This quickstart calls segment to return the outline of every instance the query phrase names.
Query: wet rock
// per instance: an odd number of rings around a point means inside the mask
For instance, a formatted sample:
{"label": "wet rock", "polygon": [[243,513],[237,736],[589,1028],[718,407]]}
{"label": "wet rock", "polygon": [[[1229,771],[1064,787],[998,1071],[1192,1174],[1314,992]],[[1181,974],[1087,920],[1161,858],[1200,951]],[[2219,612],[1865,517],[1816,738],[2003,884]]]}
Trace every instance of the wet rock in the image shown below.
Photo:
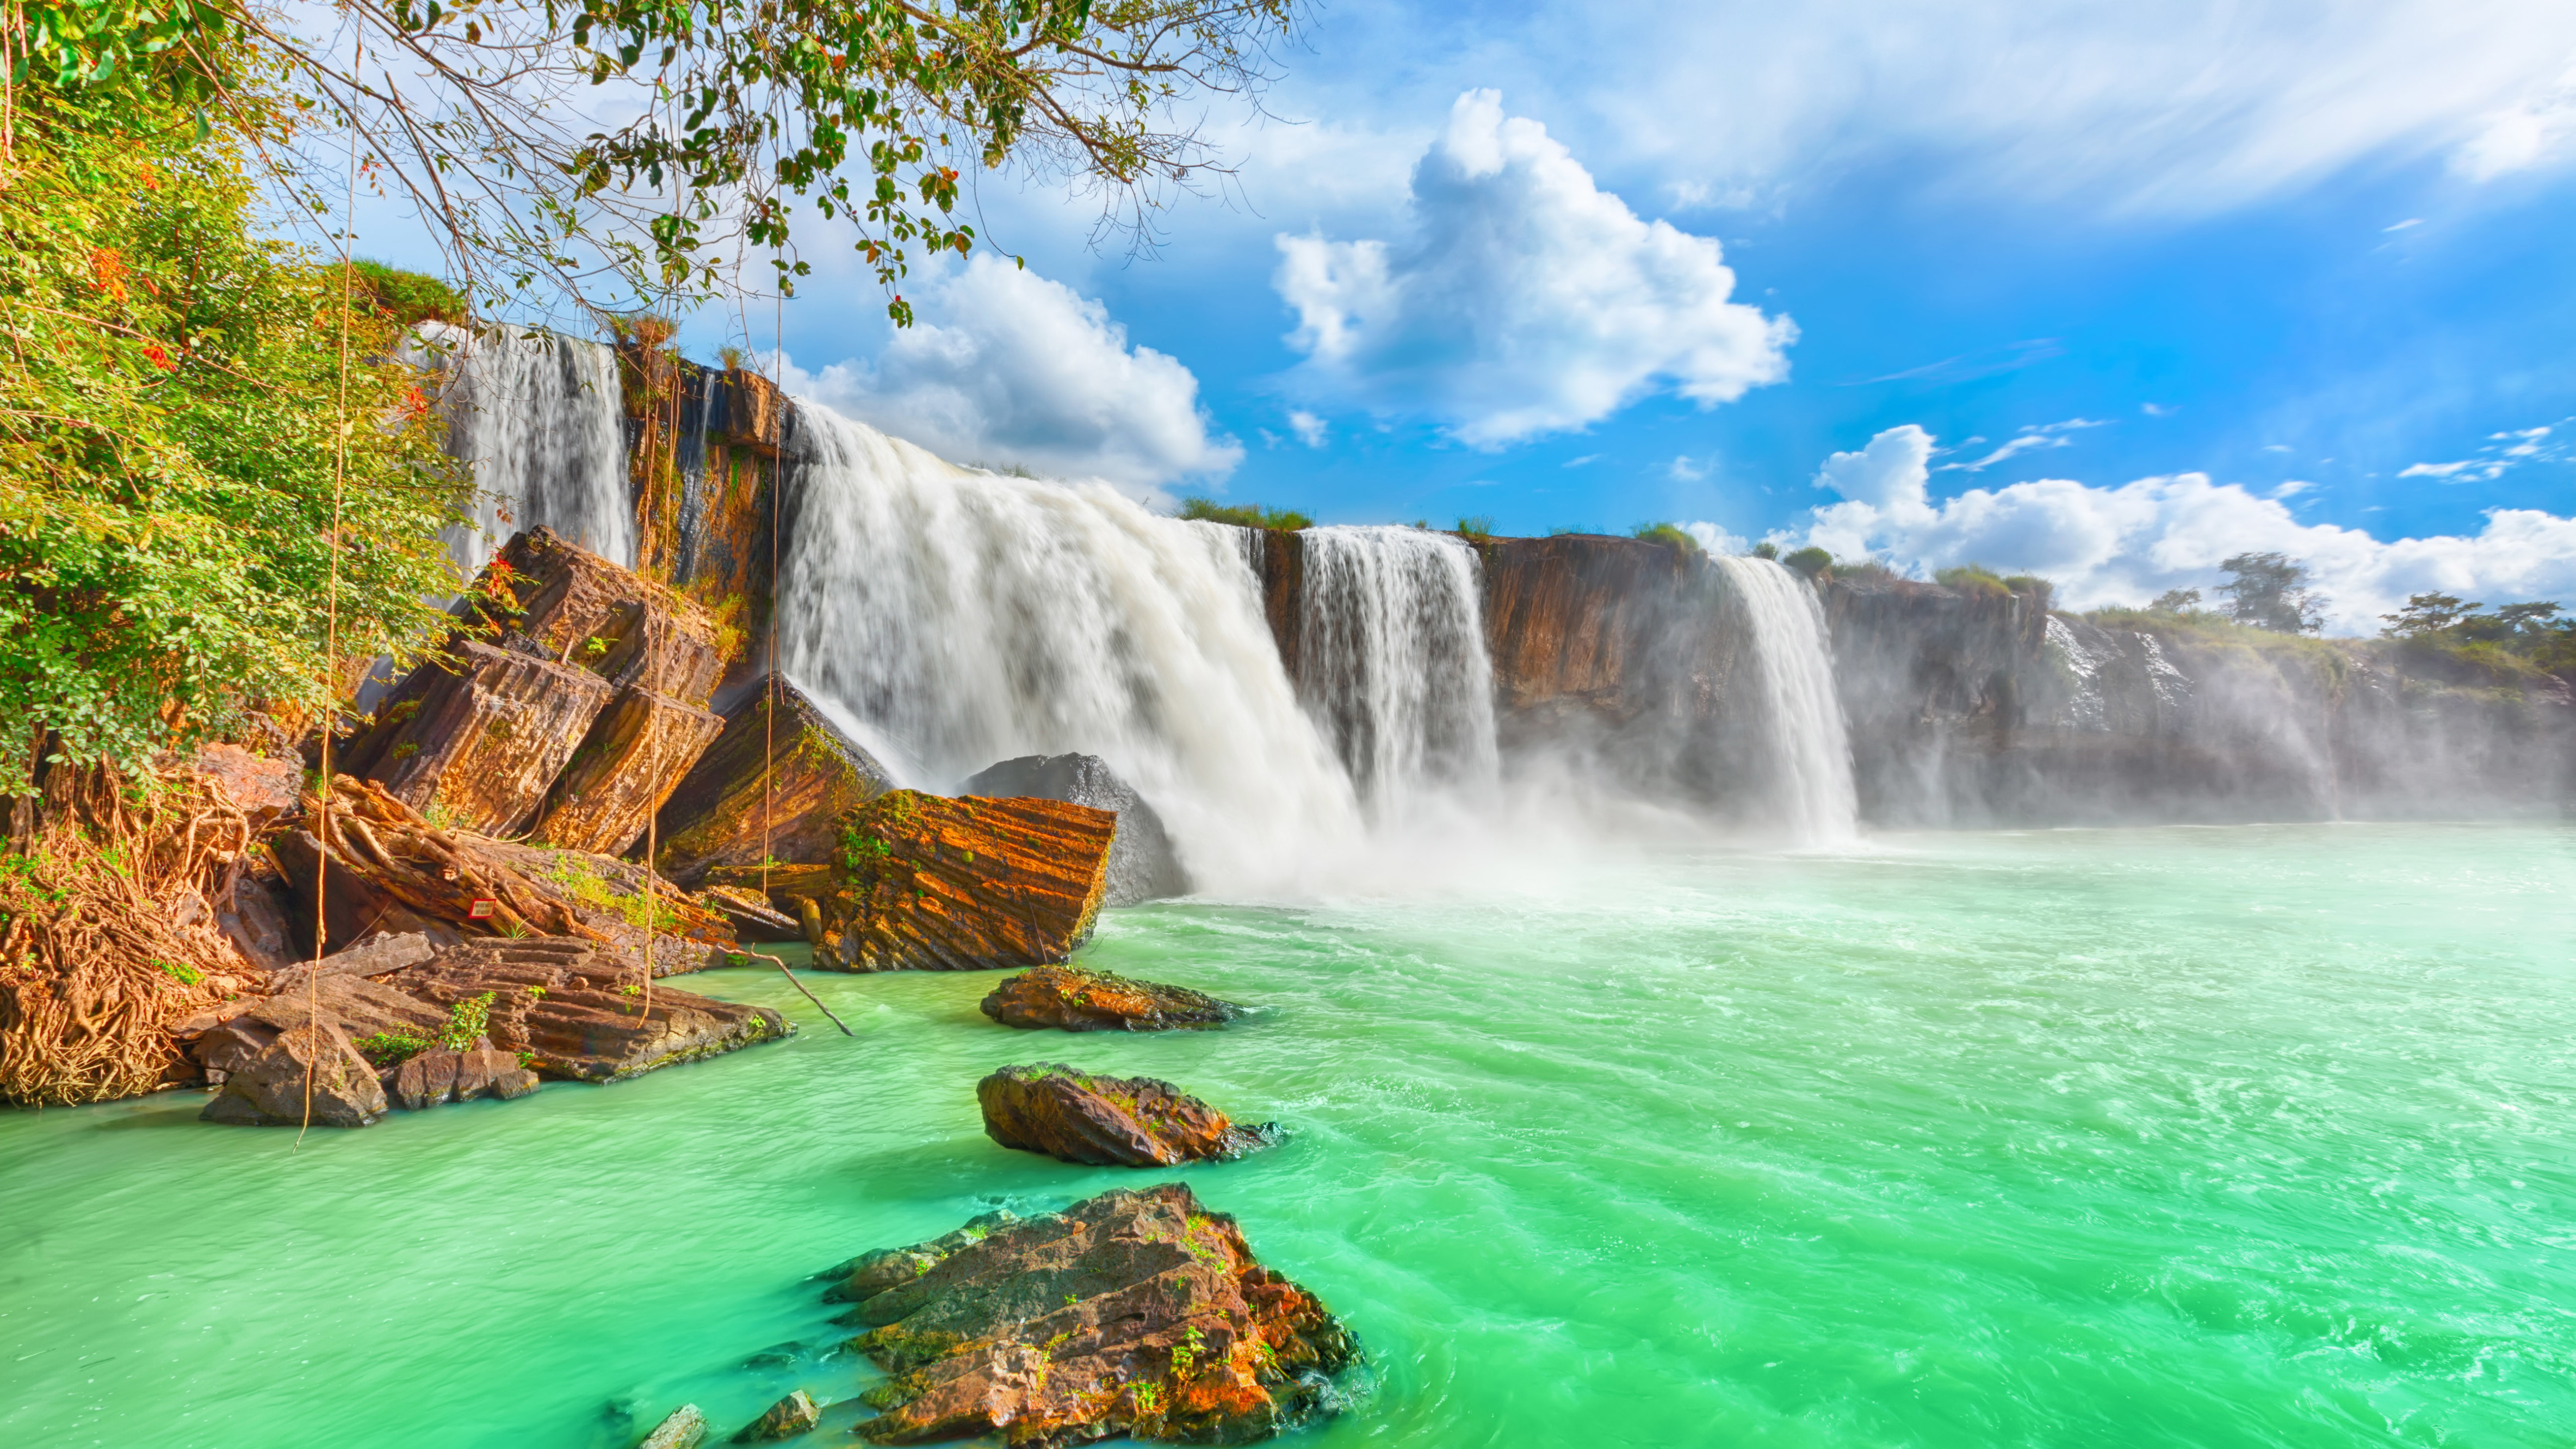
{"label": "wet rock", "polygon": [[[774,676],[752,689],[725,714],[722,732],[671,793],[658,819],[658,868],[683,885],[696,886],[725,867],[756,875],[765,851],[774,862],[818,867],[829,859],[841,815],[891,789],[890,773],[790,683]],[[731,885],[757,884],[740,874],[721,877]]]}
{"label": "wet rock", "polygon": [[407,1058],[393,1071],[389,1094],[394,1104],[410,1112],[486,1096],[509,1100],[537,1091],[540,1078],[522,1066],[515,1055],[486,1044],[467,1051],[429,1050]]}
{"label": "wet rock", "polygon": [[1082,754],[1022,757],[996,764],[961,784],[956,793],[970,796],[1045,798],[1079,804],[1117,814],[1117,833],[1110,852],[1106,905],[1121,906],[1188,894],[1192,887],[1160,817],[1146,801],[1099,757]]}
{"label": "wet rock", "polygon": [[1004,1147],[1027,1150],[1086,1165],[1169,1166],[1191,1161],[1232,1158],[1270,1144],[1276,1137],[1276,1126],[1238,1127],[1225,1114],[1161,1080],[1094,1076],[1057,1063],[1005,1067],[980,1081],[977,1092],[987,1135]]}
{"label": "wet rock", "polygon": [[707,1425],[702,1412],[693,1403],[676,1409],[638,1445],[638,1449],[699,1449],[706,1437]]}
{"label": "wet rock", "polygon": [[447,1024],[448,1011],[396,988],[355,976],[325,975],[296,985],[295,990],[227,1006],[224,1017],[196,1038],[191,1051],[210,1075],[249,1073],[285,1032],[315,1022],[340,1032],[354,1045],[375,1038],[429,1041]]}
{"label": "wet rock", "polygon": [[399,972],[389,984],[443,1009],[490,994],[485,1027],[493,1043],[546,1078],[606,1082],[792,1035],[794,1026],[774,1010],[726,1002],[655,985],[647,1002],[640,968],[622,955],[583,938],[482,939],[449,948],[429,963]]}
{"label": "wet rock", "polygon": [[1041,799],[952,799],[906,790],[889,793],[845,815],[832,864],[832,892],[820,904],[816,966],[850,971],[994,969],[1062,962],[1090,935],[1105,891],[1107,857],[1116,829],[1116,816],[1084,806]]}
{"label": "wet rock", "polygon": [[201,1114],[203,1120],[230,1125],[298,1126],[305,1121],[309,1104],[311,1125],[344,1128],[366,1127],[383,1118],[389,1103],[375,1071],[336,1024],[326,1019],[287,1028],[252,1058],[229,1072],[219,1093]]}
{"label": "wet rock", "polygon": [[859,1304],[851,1319],[870,1328],[854,1345],[896,1377],[865,1396],[881,1413],[857,1429],[875,1443],[910,1443],[999,1432],[1017,1446],[1060,1446],[1128,1434],[1150,1440],[1239,1444],[1269,1437],[1336,1407],[1329,1379],[1358,1360],[1358,1346],[1315,1296],[1256,1262],[1233,1217],[1207,1212],[1184,1184],[1170,1183],[1139,1191],[1111,1191],[1059,1213],[1018,1221],[990,1219],[926,1245],[861,1257],[832,1295]]}
{"label": "wet rock", "polygon": [[732,1442],[739,1443],[769,1442],[793,1438],[811,1431],[820,1424],[820,1409],[808,1394],[801,1389],[792,1392],[765,1411],[761,1418],[735,1435]]}
{"label": "wet rock", "polygon": [[1192,990],[1066,966],[1039,966],[1005,979],[979,1003],[984,1014],[1005,1025],[1028,1029],[1053,1028],[1077,1032],[1111,1030],[1141,1031],[1220,1028],[1243,1012],[1239,1006]]}

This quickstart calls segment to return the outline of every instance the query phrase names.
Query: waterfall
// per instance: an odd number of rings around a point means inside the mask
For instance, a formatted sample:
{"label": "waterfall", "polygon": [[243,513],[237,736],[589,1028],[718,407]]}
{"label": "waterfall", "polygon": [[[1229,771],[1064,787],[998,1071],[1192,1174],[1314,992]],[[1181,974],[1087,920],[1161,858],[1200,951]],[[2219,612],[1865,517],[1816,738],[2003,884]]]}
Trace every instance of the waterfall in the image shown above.
{"label": "waterfall", "polygon": [[1797,840],[1810,843],[1849,839],[1856,833],[1857,805],[1850,748],[1836,688],[1826,620],[1815,591],[1802,579],[1774,561],[1748,557],[1718,557],[1714,560],[1744,618],[1757,710],[1769,757],[1771,805],[1777,824]]}
{"label": "waterfall", "polygon": [[1478,558],[1457,538],[1410,528],[1335,526],[1302,531],[1303,579],[1299,609],[1299,694],[1332,744],[1365,803],[1381,818],[1404,811],[1434,791],[1489,794],[1498,776],[1492,669],[1482,629]]}
{"label": "waterfall", "polygon": [[1004,758],[1076,751],[1102,756],[1160,810],[1192,872],[1214,890],[1261,889],[1358,835],[1352,789],[1298,703],[1260,610],[1258,583],[1232,528],[1159,517],[1107,487],[1005,477],[960,468],[810,402],[800,402],[790,450],[792,514],[777,604],[782,669],[887,751],[887,763],[922,788],[942,790]]}
{"label": "waterfall", "polygon": [[470,527],[451,527],[445,540],[451,560],[469,577],[512,533],[540,524],[620,564],[632,566],[637,551],[616,355],[606,346],[513,326],[494,326],[476,334],[459,327],[430,324],[412,357],[447,373],[439,404],[450,428],[446,451],[470,466],[476,490]]}

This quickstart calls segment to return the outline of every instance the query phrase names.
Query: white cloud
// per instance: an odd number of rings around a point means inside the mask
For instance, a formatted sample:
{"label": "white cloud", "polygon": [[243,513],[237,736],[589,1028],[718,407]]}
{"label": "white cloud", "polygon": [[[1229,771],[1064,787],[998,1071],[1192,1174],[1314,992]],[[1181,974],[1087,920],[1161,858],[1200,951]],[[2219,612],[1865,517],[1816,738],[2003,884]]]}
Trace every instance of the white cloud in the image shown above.
{"label": "white cloud", "polygon": [[1969,562],[2052,577],[2067,608],[2140,603],[2169,588],[2215,586],[2220,560],[2241,552],[2276,550],[2305,563],[2326,602],[2328,629],[2367,634],[2411,593],[2435,590],[2491,600],[2549,599],[2576,605],[2576,519],[2529,509],[2493,509],[2478,534],[2379,541],[2363,530],[2300,523],[2279,495],[2268,499],[2197,473],[2147,478],[2111,488],[2052,478],[1969,492],[1936,503],[1927,495],[1933,437],[1911,424],[1879,433],[1864,450],[1832,454],[1816,480],[1844,500],[1813,509],[1805,527],[1771,535],[1782,546],[1821,545],[1843,558],[1874,554],[1902,569],[1924,571]]}
{"label": "white cloud", "polygon": [[2384,232],[2392,233],[2412,228],[2423,224],[2423,218],[2409,218],[2384,228]]}
{"label": "white cloud", "polygon": [[[1525,101],[1547,116],[1590,113],[1602,138],[1620,137],[1640,170],[1726,192],[1778,193],[1810,177],[1880,167],[2015,200],[2067,200],[2121,210],[2201,215],[2291,190],[2368,159],[2449,156],[2461,174],[2480,180],[2576,154],[2576,91],[2567,69],[2576,49],[2576,6],[2540,0],[2170,0],[2154,5],[2104,5],[2092,0],[1808,0],[1800,5],[1675,7],[1657,0],[1540,0],[1524,27],[1465,49],[1487,79],[1533,88]],[[1493,67],[1497,54],[1522,58],[1525,75]]]}
{"label": "white cloud", "polygon": [[1222,477],[1240,462],[1243,449],[1231,439],[1213,436],[1192,372],[1173,357],[1129,343],[1125,329],[1096,301],[988,254],[929,279],[916,298],[917,325],[895,332],[875,360],[852,359],[809,373],[788,364],[787,389],[960,462],[1023,466],[1045,474],[1103,479],[1143,496],[1180,479]]}
{"label": "white cloud", "polygon": [[1705,521],[1694,521],[1681,524],[1680,528],[1712,555],[1735,555],[1745,553],[1750,547],[1750,541],[1726,530],[1719,525]]}
{"label": "white cloud", "polygon": [[1667,467],[1667,476],[1674,481],[1681,482],[1699,481],[1707,476],[1709,471],[1706,464],[1694,460],[1687,455],[1676,455]]}
{"label": "white cloud", "polygon": [[1589,424],[1650,393],[1666,389],[1708,407],[1785,376],[1794,324],[1728,300],[1736,283],[1716,241],[1638,218],[1618,196],[1600,190],[1584,167],[1536,121],[1505,115],[1498,92],[1465,93],[1412,175],[1410,233],[1400,240],[1330,241],[1319,235],[1275,237],[1282,259],[1274,284],[1300,318],[1290,343],[1309,358],[1298,372],[1302,384],[1382,410],[1426,413],[1463,442],[1490,447]]}
{"label": "white cloud", "polygon": [[1293,410],[1288,415],[1288,422],[1299,441],[1309,448],[1320,448],[1327,441],[1328,433],[1324,420],[1316,414],[1305,410]]}
{"label": "white cloud", "polygon": [[2270,444],[2261,446],[2259,452],[2287,454],[2293,451],[2291,446],[2279,444]]}
{"label": "white cloud", "polygon": [[2429,477],[2457,483],[2494,481],[2512,468],[2534,461],[2556,461],[2569,456],[2569,445],[2547,443],[2555,429],[2547,426],[2489,434],[2489,442],[2469,458],[2442,463],[2420,462],[2400,470],[2399,477]]}
{"label": "white cloud", "polygon": [[2172,416],[2180,410],[2177,406],[2163,405],[2151,402],[2142,402],[2140,406],[2141,412],[2150,417],[2162,418]]}
{"label": "white cloud", "polygon": [[[2102,421],[2079,418],[2050,424],[2026,426],[2013,438],[1982,458],[1966,462],[1943,464],[1938,471],[1960,470],[1978,472],[2027,451],[2050,448],[2061,448],[2071,445],[2073,431],[2107,425]],[[1971,444],[1983,439],[1970,439]]]}

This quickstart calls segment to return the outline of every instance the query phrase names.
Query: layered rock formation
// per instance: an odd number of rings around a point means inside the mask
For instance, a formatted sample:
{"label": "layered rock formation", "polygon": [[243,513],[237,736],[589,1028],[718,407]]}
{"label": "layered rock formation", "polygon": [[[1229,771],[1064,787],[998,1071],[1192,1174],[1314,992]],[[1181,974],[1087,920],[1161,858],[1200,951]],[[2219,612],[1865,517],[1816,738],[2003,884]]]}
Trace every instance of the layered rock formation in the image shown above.
{"label": "layered rock formation", "polygon": [[1186,1186],[1174,1182],[1138,1192],[1110,1191],[1059,1213],[1024,1220],[998,1213],[932,1242],[868,1254],[844,1268],[832,1296],[858,1304],[850,1319],[869,1328],[854,1344],[895,1377],[864,1397],[883,1412],[857,1430],[873,1442],[906,1444],[992,1433],[1034,1449],[1126,1435],[1169,1442],[1243,1443],[1269,1437],[1338,1408],[1330,1380],[1360,1356],[1351,1335],[1312,1294],[1256,1262],[1233,1217],[1207,1212]]}
{"label": "layered rock formation", "polygon": [[1270,1144],[1277,1137],[1275,1126],[1239,1127],[1224,1113],[1158,1079],[1093,1076],[1062,1064],[1003,1067],[978,1083],[977,1094],[987,1135],[1001,1146],[1036,1152],[1083,1165],[1149,1167],[1237,1157]]}
{"label": "layered rock formation", "polygon": [[1052,1028],[1076,1032],[1118,1030],[1218,1029],[1242,1014],[1242,1007],[1192,990],[1066,966],[1040,966],[1007,978],[980,1002],[982,1012],[1001,1024],[1026,1029]]}
{"label": "layered rock formation", "polygon": [[[656,865],[675,880],[691,885],[708,882],[759,888],[764,852],[774,864],[824,866],[838,840],[841,817],[892,788],[889,772],[787,679],[770,675],[746,690],[725,716],[722,731],[662,807]],[[818,876],[799,877],[803,889],[771,895],[812,898],[820,893]]]}
{"label": "layered rock formation", "polygon": [[1099,757],[1081,754],[1019,757],[990,767],[957,786],[956,794],[1000,798],[1038,798],[1065,801],[1116,814],[1117,833],[1110,852],[1106,904],[1117,907],[1188,894],[1191,886],[1160,816]]}
{"label": "layered rock formation", "polygon": [[449,949],[428,963],[400,971],[387,980],[392,988],[444,1009],[489,995],[485,1030],[495,1045],[516,1055],[542,1077],[591,1082],[613,1081],[792,1035],[794,1026],[773,1009],[720,1001],[655,984],[648,991],[638,969],[621,956],[580,938],[480,940]]}
{"label": "layered rock formation", "polygon": [[827,895],[819,904],[814,961],[818,967],[853,971],[990,969],[1060,963],[1089,936],[1106,891],[1107,863],[1117,817],[1080,805],[1033,799],[952,799],[906,790],[887,794],[843,816]]}

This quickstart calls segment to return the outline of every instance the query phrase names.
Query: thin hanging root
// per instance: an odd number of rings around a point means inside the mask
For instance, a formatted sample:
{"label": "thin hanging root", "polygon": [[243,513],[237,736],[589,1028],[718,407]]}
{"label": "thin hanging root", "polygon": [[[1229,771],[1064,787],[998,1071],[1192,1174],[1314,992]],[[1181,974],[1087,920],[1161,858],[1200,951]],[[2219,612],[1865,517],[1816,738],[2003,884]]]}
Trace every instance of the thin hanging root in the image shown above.
{"label": "thin hanging root", "polygon": [[222,998],[212,979],[248,969],[214,924],[214,910],[254,833],[245,814],[210,780],[188,773],[148,780],[142,800],[130,799],[119,776],[94,769],[58,772],[48,784],[47,820],[0,882],[0,909],[10,920],[0,939],[0,1099],[40,1105],[84,1103],[136,1095],[156,1089],[177,1057],[171,1028]]}

